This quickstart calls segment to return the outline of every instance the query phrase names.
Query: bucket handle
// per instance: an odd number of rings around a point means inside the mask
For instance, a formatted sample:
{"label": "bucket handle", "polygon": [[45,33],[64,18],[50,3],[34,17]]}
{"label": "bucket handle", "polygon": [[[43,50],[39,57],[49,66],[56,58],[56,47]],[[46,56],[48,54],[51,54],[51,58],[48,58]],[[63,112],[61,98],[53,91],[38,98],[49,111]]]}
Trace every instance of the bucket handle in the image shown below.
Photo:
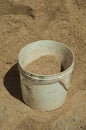
{"label": "bucket handle", "polygon": [[63,87],[67,92],[68,90],[62,78],[58,78],[57,81],[60,85],[61,83],[62,88]]}

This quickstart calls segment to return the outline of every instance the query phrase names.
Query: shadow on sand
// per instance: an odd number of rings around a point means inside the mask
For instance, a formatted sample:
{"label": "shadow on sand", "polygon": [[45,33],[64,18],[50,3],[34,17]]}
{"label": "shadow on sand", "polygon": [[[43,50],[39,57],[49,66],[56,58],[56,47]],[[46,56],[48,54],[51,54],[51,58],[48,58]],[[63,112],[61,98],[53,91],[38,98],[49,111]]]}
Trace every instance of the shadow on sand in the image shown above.
{"label": "shadow on sand", "polygon": [[4,16],[2,15],[8,15],[12,14],[17,15],[26,15],[31,16],[34,20],[35,18],[35,13],[34,15],[35,12],[36,11],[29,6],[24,5],[20,4],[15,4],[11,1],[7,0],[0,0],[0,15]]}
{"label": "shadow on sand", "polygon": [[4,85],[10,94],[14,97],[22,101],[23,102],[21,91],[20,84],[20,77],[19,73],[18,66],[16,63],[6,74],[4,78],[4,82],[3,80],[4,84]]}

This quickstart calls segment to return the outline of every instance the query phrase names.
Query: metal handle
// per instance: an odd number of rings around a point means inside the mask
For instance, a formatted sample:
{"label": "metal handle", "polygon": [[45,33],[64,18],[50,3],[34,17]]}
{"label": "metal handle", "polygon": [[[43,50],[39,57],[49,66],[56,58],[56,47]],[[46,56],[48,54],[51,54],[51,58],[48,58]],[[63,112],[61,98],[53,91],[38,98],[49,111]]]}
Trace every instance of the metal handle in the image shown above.
{"label": "metal handle", "polygon": [[67,89],[65,84],[62,79],[59,78],[57,81],[59,83],[60,83],[63,88],[67,91],[69,90]]}

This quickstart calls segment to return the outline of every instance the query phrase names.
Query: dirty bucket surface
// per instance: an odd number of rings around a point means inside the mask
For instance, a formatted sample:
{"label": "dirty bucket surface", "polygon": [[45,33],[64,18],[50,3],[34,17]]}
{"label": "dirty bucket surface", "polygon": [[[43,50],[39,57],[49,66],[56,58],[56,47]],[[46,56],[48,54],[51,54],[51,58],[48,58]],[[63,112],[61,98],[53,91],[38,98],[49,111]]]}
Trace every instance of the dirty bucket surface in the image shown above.
{"label": "dirty bucket surface", "polygon": [[[63,44],[55,41],[47,40],[40,40],[42,41],[37,41],[27,45],[20,51],[18,59],[19,65],[20,74],[21,84],[22,95],[24,102],[32,108],[40,110],[47,111],[53,110],[60,107],[64,102],[66,98],[68,90],[70,86],[70,80],[71,74],[73,70],[74,62],[74,58],[72,50],[70,48]],[[49,56],[48,57],[44,59],[45,56]],[[51,70],[52,67],[52,72]],[[44,62],[45,60],[45,64]],[[63,69],[62,67],[63,65]],[[29,70],[28,68],[29,66]]]}

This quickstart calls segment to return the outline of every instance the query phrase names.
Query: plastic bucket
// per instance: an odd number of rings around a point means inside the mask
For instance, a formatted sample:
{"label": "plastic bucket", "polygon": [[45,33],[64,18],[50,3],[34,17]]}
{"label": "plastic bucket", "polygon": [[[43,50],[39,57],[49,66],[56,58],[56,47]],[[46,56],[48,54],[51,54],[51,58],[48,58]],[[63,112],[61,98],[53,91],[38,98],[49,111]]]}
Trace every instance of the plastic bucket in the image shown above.
{"label": "plastic bucket", "polygon": [[[24,102],[32,108],[47,111],[52,110],[58,108],[64,103],[70,84],[70,77],[73,69],[74,63],[74,56],[72,50],[68,47],[62,43],[50,40],[40,40],[42,41],[37,41],[30,44],[29,44],[23,48],[21,50],[18,57],[18,64],[20,72],[21,85],[22,95]],[[39,75],[28,72],[30,71],[25,70],[25,68],[29,63],[44,55],[53,55],[57,57],[58,56],[64,68],[64,71],[57,74],[49,75]]]}

